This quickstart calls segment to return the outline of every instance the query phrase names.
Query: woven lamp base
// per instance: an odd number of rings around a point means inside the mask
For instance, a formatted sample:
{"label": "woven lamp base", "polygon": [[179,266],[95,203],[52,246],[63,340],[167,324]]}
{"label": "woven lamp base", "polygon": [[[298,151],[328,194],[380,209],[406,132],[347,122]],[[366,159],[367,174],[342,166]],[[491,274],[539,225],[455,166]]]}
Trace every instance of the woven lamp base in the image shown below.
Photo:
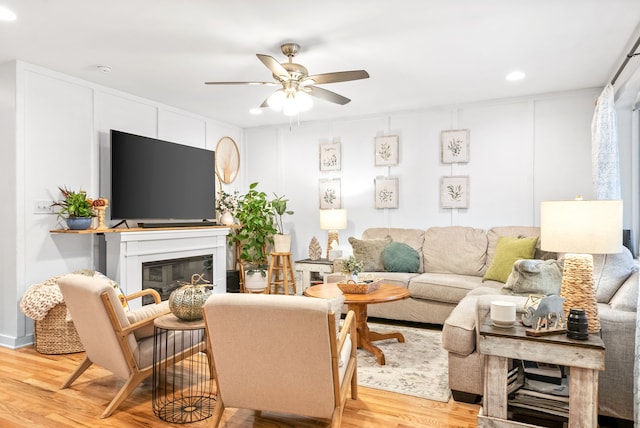
{"label": "woven lamp base", "polygon": [[570,309],[584,309],[588,318],[588,333],[600,333],[600,326],[593,274],[593,257],[589,254],[566,254],[564,260],[564,266],[561,291],[561,296],[565,298],[563,306],[566,319],[568,319]]}
{"label": "woven lamp base", "polygon": [[326,254],[326,258],[329,259],[329,253],[331,249],[331,245],[335,240],[337,244],[338,242],[339,244],[338,235],[338,231],[336,230],[329,230],[328,233],[328,237]]}

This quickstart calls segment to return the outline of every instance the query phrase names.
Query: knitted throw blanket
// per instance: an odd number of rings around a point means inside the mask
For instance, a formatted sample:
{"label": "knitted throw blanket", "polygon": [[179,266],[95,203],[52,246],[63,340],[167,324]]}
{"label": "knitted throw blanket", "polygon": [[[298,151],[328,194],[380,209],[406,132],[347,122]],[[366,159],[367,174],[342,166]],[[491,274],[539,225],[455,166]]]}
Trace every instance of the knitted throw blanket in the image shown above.
{"label": "knitted throw blanket", "polygon": [[44,319],[50,309],[61,303],[64,303],[62,294],[57,284],[57,279],[62,276],[56,276],[47,280],[40,284],[34,284],[27,289],[20,302],[20,308],[23,313],[30,318],[40,321]]}

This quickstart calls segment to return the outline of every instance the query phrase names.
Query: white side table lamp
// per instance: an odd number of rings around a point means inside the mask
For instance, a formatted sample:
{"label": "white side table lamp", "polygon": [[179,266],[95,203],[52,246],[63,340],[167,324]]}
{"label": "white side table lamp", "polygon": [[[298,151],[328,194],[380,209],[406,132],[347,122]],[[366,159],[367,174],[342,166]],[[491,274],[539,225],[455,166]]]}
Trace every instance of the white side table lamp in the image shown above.
{"label": "white side table lamp", "polygon": [[335,241],[339,243],[338,234],[338,230],[347,229],[347,218],[346,209],[324,209],[320,211],[320,229],[328,231],[328,236],[326,258],[329,259],[329,253],[332,243]]}
{"label": "white side table lamp", "polygon": [[567,319],[571,308],[585,310],[588,317],[588,333],[598,333],[600,329],[593,272],[593,254],[609,254],[622,252],[622,200],[596,200],[590,201],[572,200],[570,201],[542,201],[541,206],[541,250],[565,253],[561,293],[565,299],[563,307]]}

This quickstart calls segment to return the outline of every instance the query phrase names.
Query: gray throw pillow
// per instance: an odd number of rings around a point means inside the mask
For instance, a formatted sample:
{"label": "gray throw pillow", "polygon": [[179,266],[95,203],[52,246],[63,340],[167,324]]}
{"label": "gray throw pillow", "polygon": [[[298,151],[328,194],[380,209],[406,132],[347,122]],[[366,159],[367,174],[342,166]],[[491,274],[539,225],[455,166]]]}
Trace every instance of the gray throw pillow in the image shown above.
{"label": "gray throw pillow", "polygon": [[538,294],[549,295],[554,294],[559,295],[561,290],[563,266],[561,261],[553,260],[521,259],[516,261],[510,274],[503,288],[511,291],[516,294]]}
{"label": "gray throw pillow", "polygon": [[380,272],[384,271],[384,266],[382,260],[382,250],[393,240],[388,236],[382,239],[359,239],[352,237],[348,239],[353,249],[353,256],[359,261],[363,262],[363,271],[368,272]]}

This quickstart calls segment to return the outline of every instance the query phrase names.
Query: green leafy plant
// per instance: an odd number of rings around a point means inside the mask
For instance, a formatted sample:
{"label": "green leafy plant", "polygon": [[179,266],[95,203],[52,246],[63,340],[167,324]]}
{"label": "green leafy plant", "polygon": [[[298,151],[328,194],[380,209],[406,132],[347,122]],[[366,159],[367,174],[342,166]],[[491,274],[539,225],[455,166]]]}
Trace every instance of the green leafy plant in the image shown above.
{"label": "green leafy plant", "polygon": [[362,271],[364,266],[363,267],[363,262],[357,260],[354,256],[350,256],[349,258],[342,260],[342,272],[349,273],[356,275]]}
{"label": "green leafy plant", "polygon": [[240,259],[246,262],[250,265],[249,272],[259,270],[265,275],[267,260],[266,250],[268,245],[273,243],[273,236],[277,231],[274,226],[274,211],[271,203],[268,199],[265,193],[257,190],[258,183],[256,182],[250,185],[248,192],[240,197],[236,214],[240,227],[230,234],[230,242],[241,246]]}
{"label": "green leafy plant", "polygon": [[287,206],[288,200],[283,196],[279,196],[274,193],[275,198],[271,202],[274,211],[275,217],[275,222],[276,228],[279,234],[284,234],[283,224],[282,217],[285,215],[292,215],[295,213],[291,210],[287,210]]}
{"label": "green leafy plant", "polygon": [[73,218],[74,217],[92,217],[96,216],[93,206],[93,199],[87,198],[86,191],[81,190],[76,192],[68,189],[66,186],[62,187],[59,186],[58,188],[65,199],[53,202],[50,206],[57,206],[61,209],[57,212],[59,218],[64,216]]}

